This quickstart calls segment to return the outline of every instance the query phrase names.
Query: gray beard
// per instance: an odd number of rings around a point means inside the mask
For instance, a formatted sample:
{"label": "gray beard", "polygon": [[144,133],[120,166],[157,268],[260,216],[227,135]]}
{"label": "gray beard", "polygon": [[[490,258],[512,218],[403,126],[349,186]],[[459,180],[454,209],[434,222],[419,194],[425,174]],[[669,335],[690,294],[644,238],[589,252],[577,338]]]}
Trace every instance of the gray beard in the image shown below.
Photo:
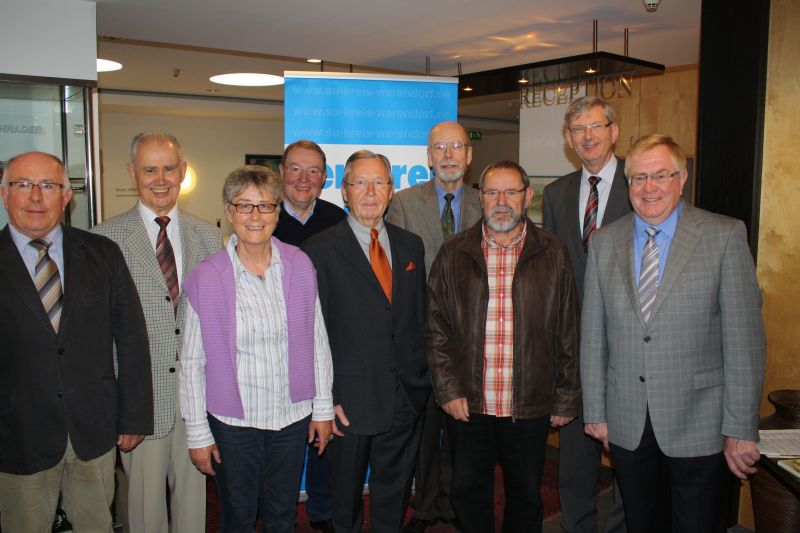
{"label": "gray beard", "polygon": [[522,214],[517,214],[512,212],[510,218],[503,222],[498,221],[493,218],[499,209],[503,210],[503,212],[507,212],[507,208],[498,206],[494,208],[486,219],[486,225],[492,230],[498,233],[507,233],[511,231],[519,225],[522,219]]}
{"label": "gray beard", "polygon": [[445,183],[454,183],[462,179],[464,175],[464,172],[458,172],[453,176],[445,176],[447,175],[437,173],[434,168],[434,175],[440,182]]}

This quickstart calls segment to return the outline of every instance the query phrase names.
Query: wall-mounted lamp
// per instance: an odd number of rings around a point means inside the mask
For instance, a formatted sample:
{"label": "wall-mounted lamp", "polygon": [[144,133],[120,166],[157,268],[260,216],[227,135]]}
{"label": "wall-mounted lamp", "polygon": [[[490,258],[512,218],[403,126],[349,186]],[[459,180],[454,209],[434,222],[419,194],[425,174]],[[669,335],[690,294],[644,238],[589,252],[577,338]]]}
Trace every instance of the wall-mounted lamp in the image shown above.
{"label": "wall-mounted lamp", "polygon": [[187,164],[185,176],[180,188],[180,195],[186,195],[191,193],[194,189],[196,185],[197,181],[196,174],[193,168]]}

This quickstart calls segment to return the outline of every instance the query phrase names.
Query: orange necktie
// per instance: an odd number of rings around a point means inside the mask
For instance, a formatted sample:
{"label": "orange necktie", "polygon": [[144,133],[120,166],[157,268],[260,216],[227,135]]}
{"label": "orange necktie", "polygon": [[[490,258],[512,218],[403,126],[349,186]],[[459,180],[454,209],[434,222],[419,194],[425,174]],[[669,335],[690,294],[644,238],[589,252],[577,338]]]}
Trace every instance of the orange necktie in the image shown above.
{"label": "orange necktie", "polygon": [[392,272],[385,252],[378,240],[378,230],[372,229],[370,233],[371,237],[369,252],[371,265],[376,276],[388,300],[392,302]]}

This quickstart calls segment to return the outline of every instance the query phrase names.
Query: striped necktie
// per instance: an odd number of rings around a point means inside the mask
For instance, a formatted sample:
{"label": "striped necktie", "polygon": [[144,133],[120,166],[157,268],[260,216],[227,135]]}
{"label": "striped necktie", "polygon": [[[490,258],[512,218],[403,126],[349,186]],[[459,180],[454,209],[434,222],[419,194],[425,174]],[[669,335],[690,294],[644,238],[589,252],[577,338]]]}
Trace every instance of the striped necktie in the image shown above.
{"label": "striped necktie", "polygon": [[34,283],[54,331],[58,332],[63,302],[63,293],[59,271],[56,264],[49,255],[48,250],[52,243],[44,239],[36,239],[29,242],[38,252],[34,273]]}
{"label": "striped necktie", "polygon": [[642,314],[646,324],[649,321],[653,306],[656,297],[659,280],[659,251],[656,243],[655,236],[661,231],[652,225],[645,230],[648,236],[648,238],[643,249],[638,291]]}
{"label": "striped necktie", "polygon": [[590,176],[588,179],[590,186],[590,191],[585,210],[583,225],[582,239],[584,248],[585,251],[588,245],[588,241],[591,234],[596,228],[596,224],[598,211],[599,199],[597,184],[600,182],[600,178],[596,176]]}
{"label": "striped necktie", "polygon": [[172,246],[167,234],[167,226],[171,220],[168,216],[160,216],[155,219],[160,228],[157,238],[156,249],[156,257],[165,280],[172,302],[175,314],[177,312],[179,290],[176,263]]}

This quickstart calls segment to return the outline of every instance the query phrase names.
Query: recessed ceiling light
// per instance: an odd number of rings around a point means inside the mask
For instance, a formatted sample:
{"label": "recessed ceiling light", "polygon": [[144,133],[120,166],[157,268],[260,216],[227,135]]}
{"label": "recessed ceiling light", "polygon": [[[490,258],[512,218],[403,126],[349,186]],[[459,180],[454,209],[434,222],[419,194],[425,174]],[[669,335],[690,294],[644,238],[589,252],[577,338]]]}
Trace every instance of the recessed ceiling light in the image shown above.
{"label": "recessed ceiling light", "polygon": [[306,61],[310,63],[320,63],[323,61],[320,59],[314,58],[310,58],[306,60]]}
{"label": "recessed ceiling light", "polygon": [[597,72],[594,68],[590,66],[585,71],[586,74],[593,74]]}
{"label": "recessed ceiling light", "polygon": [[470,86],[466,86],[462,89],[466,92],[470,92],[473,91],[472,87]]}
{"label": "recessed ceiling light", "polygon": [[96,60],[97,72],[108,72],[120,70],[123,68],[123,64],[113,61],[99,58]]}
{"label": "recessed ceiling light", "polygon": [[526,84],[530,81],[524,76],[518,80],[518,83],[522,84]]}
{"label": "recessed ceiling light", "polygon": [[284,83],[283,77],[274,75],[257,73],[230,73],[213,76],[209,78],[212,82],[225,85],[244,86],[254,87],[259,86],[269,86],[280,85]]}

